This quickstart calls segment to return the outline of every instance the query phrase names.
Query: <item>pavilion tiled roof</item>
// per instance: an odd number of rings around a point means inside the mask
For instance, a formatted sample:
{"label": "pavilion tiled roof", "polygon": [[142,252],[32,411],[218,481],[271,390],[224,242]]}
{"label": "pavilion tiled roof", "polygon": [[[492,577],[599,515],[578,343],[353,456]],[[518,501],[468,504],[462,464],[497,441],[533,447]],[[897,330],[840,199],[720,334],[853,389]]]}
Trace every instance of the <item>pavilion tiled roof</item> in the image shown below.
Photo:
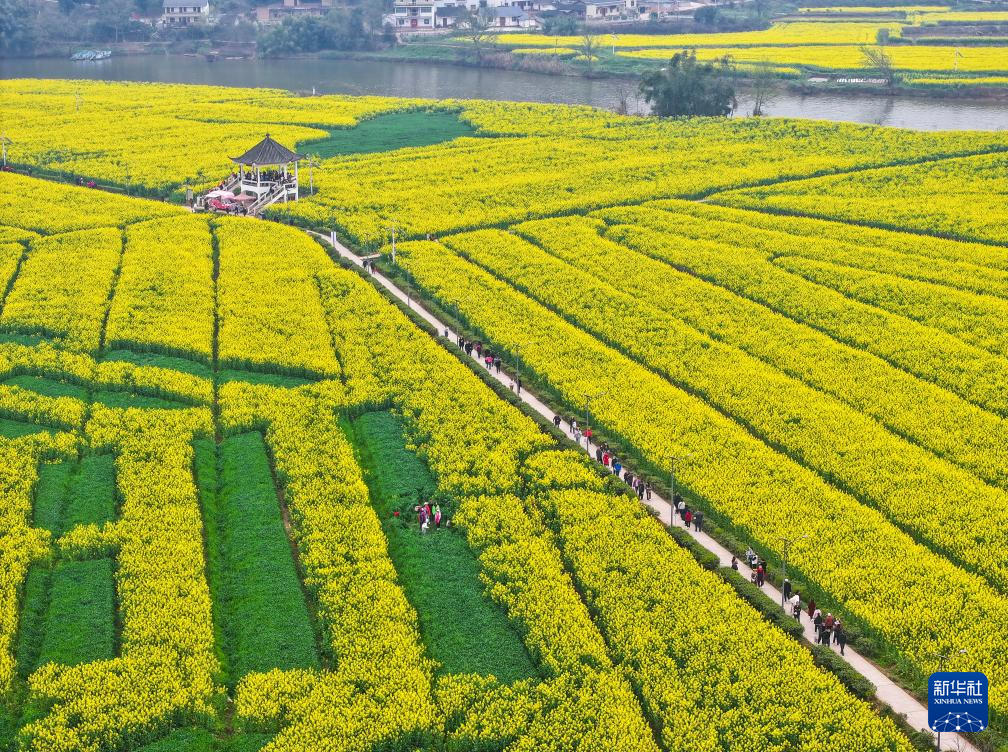
{"label": "pavilion tiled roof", "polygon": [[233,162],[242,165],[281,165],[302,160],[304,156],[288,149],[274,140],[267,132],[265,138],[242,155],[231,159]]}

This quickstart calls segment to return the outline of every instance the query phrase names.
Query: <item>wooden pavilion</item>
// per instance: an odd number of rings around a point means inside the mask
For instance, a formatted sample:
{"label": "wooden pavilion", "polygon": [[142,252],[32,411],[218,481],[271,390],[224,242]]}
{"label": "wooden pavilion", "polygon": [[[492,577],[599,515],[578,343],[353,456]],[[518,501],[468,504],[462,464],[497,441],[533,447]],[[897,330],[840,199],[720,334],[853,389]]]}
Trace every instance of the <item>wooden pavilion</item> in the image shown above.
{"label": "wooden pavilion", "polygon": [[306,157],[287,148],[276,141],[267,133],[264,139],[240,156],[231,159],[238,167],[238,179],[234,185],[242,192],[257,196],[256,205],[260,207],[279,201],[297,200],[299,197],[298,162]]}

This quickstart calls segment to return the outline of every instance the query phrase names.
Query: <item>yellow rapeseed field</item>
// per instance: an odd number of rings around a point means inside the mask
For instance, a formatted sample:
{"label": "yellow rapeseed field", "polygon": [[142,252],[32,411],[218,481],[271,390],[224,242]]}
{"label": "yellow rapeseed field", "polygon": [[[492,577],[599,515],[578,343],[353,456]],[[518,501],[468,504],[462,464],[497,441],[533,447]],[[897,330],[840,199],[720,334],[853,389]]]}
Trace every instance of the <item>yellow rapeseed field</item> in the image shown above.
{"label": "yellow rapeseed field", "polygon": [[[274,90],[11,80],[0,84],[14,167],[177,198],[185,184],[215,185],[266,128],[292,149],[379,114],[419,109],[458,114],[474,134],[429,146],[324,158],[314,172],[316,195],[270,208],[265,219],[194,214],[179,206],[20,174],[0,173],[0,536],[0,691],[5,701],[0,743],[25,752],[133,752],[153,743],[206,752],[219,740],[274,752],[445,749],[675,751],[835,749],[911,751],[910,740],[794,639],[676,541],[618,478],[535,422],[479,378],[454,339],[423,331],[360,273],[339,266],[314,231],[335,231],[486,347],[545,399],[578,420],[590,398],[592,426],[632,471],[663,489],[673,465],[690,505],[777,569],[789,536],[788,565],[804,592],[844,620],[854,641],[874,643],[912,684],[937,668],[935,654],[954,653],[947,668],[987,672],[996,728],[1008,713],[1008,643],[996,626],[1008,618],[1008,251],[1004,133],[929,133],[780,119],[662,121],[552,105],[297,96]],[[433,547],[454,539],[470,558],[478,595],[501,613],[533,670],[523,679],[450,671],[437,658],[397,531],[419,529],[381,505],[384,492],[350,426],[363,414],[383,411],[401,421],[403,450],[429,471],[431,487],[416,491],[452,510],[451,528],[416,539]],[[239,556],[230,570],[221,563],[243,533],[267,550],[254,510],[263,498],[292,569],[317,664],[233,673],[236,629],[226,590],[248,572],[261,571]],[[100,659],[43,661],[64,571],[108,559],[112,651]],[[103,487],[83,469],[107,459],[108,517],[91,521],[74,505]],[[262,451],[261,474],[225,456],[229,440],[252,434]],[[853,41],[758,48],[786,52],[857,49]],[[45,500],[56,494],[65,526],[46,517]],[[221,510],[234,494],[242,512],[227,524]]]}

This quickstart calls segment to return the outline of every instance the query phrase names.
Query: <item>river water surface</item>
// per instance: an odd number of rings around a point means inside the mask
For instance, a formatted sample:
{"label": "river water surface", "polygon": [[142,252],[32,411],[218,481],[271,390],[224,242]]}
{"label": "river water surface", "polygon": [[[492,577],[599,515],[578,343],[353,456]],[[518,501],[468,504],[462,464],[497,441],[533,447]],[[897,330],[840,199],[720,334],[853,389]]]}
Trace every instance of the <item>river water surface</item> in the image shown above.
{"label": "river water surface", "polygon": [[[630,109],[643,108],[643,102],[635,102],[632,81],[612,79],[588,79],[492,69],[479,69],[452,65],[379,61],[304,59],[270,60],[222,60],[210,63],[200,56],[118,56],[105,61],[87,63],[60,59],[0,60],[0,77],[79,78],[209,84],[249,87],[271,87],[322,93],[343,93],[435,98],[471,98],[580,104],[616,109],[622,93],[628,96]],[[765,108],[768,115],[832,120],[929,130],[1008,130],[1008,102],[922,97],[824,94],[804,95],[781,93]],[[738,112],[748,112],[753,106],[742,97]]]}

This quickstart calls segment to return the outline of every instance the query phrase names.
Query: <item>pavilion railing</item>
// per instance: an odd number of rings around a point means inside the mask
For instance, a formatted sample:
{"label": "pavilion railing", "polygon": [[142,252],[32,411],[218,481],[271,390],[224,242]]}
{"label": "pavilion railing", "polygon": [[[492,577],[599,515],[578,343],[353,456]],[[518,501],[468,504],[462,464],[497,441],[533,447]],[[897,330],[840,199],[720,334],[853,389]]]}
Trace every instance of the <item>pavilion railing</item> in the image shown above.
{"label": "pavilion railing", "polygon": [[281,185],[275,187],[265,194],[249,207],[248,212],[251,214],[257,214],[263,209],[285,195],[287,190],[285,186]]}

